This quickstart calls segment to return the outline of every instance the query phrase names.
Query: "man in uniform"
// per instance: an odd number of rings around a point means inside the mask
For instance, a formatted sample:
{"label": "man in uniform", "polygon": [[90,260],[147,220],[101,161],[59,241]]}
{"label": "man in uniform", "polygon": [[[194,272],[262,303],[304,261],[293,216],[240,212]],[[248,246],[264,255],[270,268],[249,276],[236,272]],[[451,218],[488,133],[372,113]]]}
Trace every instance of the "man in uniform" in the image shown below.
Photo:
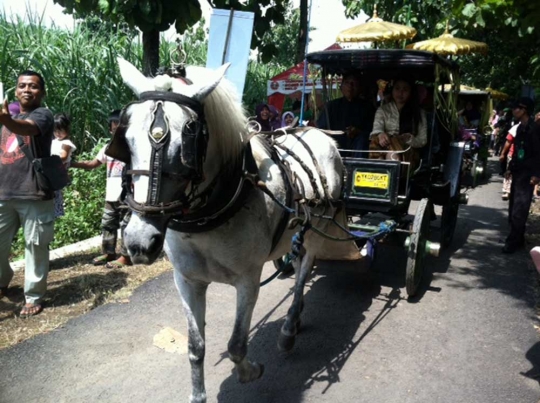
{"label": "man in uniform", "polygon": [[42,311],[43,298],[47,287],[47,277],[49,269],[49,243],[53,240],[54,218],[53,192],[39,189],[32,163],[19,147],[17,135],[21,136],[36,158],[50,156],[54,121],[52,113],[40,105],[45,94],[45,83],[41,75],[29,70],[21,73],[18,77],[15,94],[20,104],[20,113],[12,117],[10,113],[7,100],[4,101],[0,113],[1,134],[0,139],[0,298],[4,297],[8,291],[8,286],[13,276],[13,271],[9,263],[11,243],[19,227],[23,228],[25,243],[25,282],[24,286],[25,304],[21,311],[21,316],[35,315]]}
{"label": "man in uniform", "polygon": [[515,119],[520,122],[514,141],[513,157],[509,165],[507,175],[512,175],[512,181],[509,205],[509,217],[510,231],[503,248],[503,253],[513,253],[524,245],[525,228],[533,195],[534,186],[540,182],[540,127],[533,120],[534,108],[534,103],[531,98],[522,97],[513,106],[513,114]]}

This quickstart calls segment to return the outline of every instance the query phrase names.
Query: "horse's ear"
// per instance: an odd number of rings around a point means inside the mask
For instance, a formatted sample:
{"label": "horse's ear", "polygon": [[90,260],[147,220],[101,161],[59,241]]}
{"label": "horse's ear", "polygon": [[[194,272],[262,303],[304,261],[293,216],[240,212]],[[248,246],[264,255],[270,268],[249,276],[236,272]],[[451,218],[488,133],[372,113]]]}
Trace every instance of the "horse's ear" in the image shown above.
{"label": "horse's ear", "polygon": [[226,63],[212,73],[209,82],[205,85],[196,89],[194,93],[191,97],[201,102],[217,87],[223,78],[227,70],[230,66],[230,63]]}
{"label": "horse's ear", "polygon": [[152,85],[151,80],[143,75],[138,69],[125,59],[118,57],[117,60],[122,78],[125,84],[130,87],[137,97],[143,92],[148,91],[154,90],[154,86]]}

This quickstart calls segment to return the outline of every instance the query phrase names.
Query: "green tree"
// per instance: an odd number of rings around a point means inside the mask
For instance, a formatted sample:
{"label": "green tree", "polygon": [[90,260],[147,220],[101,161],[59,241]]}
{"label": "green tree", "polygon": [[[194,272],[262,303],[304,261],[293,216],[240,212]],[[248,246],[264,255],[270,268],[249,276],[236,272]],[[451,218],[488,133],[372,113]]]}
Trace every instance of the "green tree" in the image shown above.
{"label": "green tree", "polygon": [[[159,65],[159,50],[160,32],[166,30],[173,25],[178,33],[182,33],[201,19],[202,14],[199,0],[53,0],[65,8],[67,13],[73,14],[75,12],[82,16],[95,15],[116,24],[123,20],[131,27],[138,27],[143,32],[143,72],[148,75],[154,73]],[[279,24],[284,22],[285,5],[289,0],[264,0],[260,1],[250,0],[246,1],[234,0],[207,0],[210,5],[215,8],[223,8],[241,11],[251,11],[255,13],[254,30],[252,40],[252,48],[257,47],[263,55],[264,61],[272,60],[276,52],[276,47],[270,43],[262,44],[262,38],[275,22]]]}
{"label": "green tree", "polygon": [[[269,63],[274,66],[278,66],[284,68],[289,68],[292,64],[301,62],[304,58],[304,54],[298,55],[299,39],[299,33],[301,28],[300,15],[301,13],[299,8],[294,9],[290,1],[285,12],[285,23],[281,24],[275,24],[270,30],[266,32],[262,39],[263,44],[272,43],[276,49],[275,54]],[[262,55],[259,55],[259,60],[262,61]]]}
{"label": "green tree", "polygon": [[346,7],[346,15],[350,17],[357,16],[362,9],[370,14],[377,3],[379,14],[384,20],[404,24],[409,23],[417,29],[418,35],[414,38],[414,42],[436,37],[443,33],[447,21],[453,34],[460,37],[485,42],[490,48],[487,56],[473,55],[461,56],[458,61],[462,68],[462,78],[465,83],[481,88],[489,85],[518,96],[523,81],[529,81],[538,88],[540,80],[540,30],[535,28],[535,24],[540,18],[540,2],[525,0],[391,0],[341,0]]}

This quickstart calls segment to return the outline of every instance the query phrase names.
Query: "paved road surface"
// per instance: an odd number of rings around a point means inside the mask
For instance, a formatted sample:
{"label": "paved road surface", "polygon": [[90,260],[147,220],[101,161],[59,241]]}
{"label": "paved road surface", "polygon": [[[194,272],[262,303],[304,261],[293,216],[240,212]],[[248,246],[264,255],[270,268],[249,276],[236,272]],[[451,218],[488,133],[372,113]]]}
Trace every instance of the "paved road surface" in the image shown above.
{"label": "paved road surface", "polygon": [[[227,340],[232,328],[235,298],[233,288],[213,284],[208,293],[206,378],[209,402],[237,403],[244,402],[383,402],[536,403],[540,398],[540,347],[534,311],[534,275],[525,253],[509,257],[500,254],[501,240],[505,231],[505,205],[499,198],[500,181],[497,177],[472,192],[469,205],[462,208],[453,247],[437,259],[430,259],[431,274],[425,279],[424,291],[414,303],[405,301],[403,251],[390,243],[381,248],[375,269],[367,272],[357,266],[338,263],[321,265],[306,288],[303,328],[292,353],[284,356],[277,351],[276,338],[289,304],[292,279],[277,280],[262,289],[255,312],[249,355],[266,366],[265,377],[249,385],[238,384],[226,355]],[[186,402],[190,392],[189,367],[186,355],[171,354],[152,346],[152,337],[165,325],[186,333],[180,304],[173,286],[172,274],[167,273],[137,289],[129,304],[103,306],[68,323],[66,327],[50,334],[40,336],[0,352],[0,403],[61,402]],[[274,270],[267,264],[265,276]]]}

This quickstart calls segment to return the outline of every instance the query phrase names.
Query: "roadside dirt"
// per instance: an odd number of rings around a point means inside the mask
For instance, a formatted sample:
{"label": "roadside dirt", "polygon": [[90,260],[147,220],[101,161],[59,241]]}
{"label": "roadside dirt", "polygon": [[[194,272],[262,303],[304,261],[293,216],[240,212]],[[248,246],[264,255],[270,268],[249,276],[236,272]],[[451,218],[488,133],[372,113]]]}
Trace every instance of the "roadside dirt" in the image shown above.
{"label": "roadside dirt", "polygon": [[0,301],[0,349],[19,343],[38,334],[50,332],[62,326],[69,320],[85,313],[100,305],[108,303],[128,303],[132,292],[143,283],[167,271],[172,270],[170,263],[163,257],[151,266],[127,266],[120,269],[109,269],[104,266],[95,266],[89,263],[98,253],[97,249],[92,251],[71,255],[51,262],[50,272],[48,279],[48,289],[44,306],[44,311],[38,315],[25,319],[18,316],[24,302],[23,288],[24,280],[24,270],[17,271],[10,285],[7,296]]}

